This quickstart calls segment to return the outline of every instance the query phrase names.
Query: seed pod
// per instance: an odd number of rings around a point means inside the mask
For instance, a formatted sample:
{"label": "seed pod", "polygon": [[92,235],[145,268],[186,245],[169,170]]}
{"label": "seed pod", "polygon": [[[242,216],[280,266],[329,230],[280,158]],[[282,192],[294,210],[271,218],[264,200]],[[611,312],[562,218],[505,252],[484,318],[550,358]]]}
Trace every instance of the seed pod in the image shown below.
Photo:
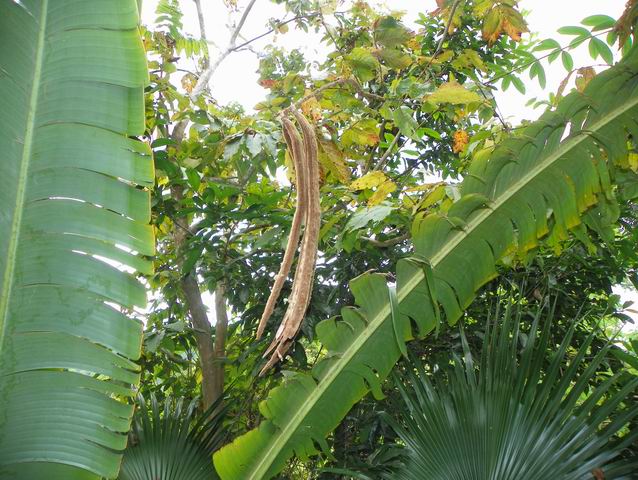
{"label": "seed pod", "polygon": [[261,375],[283,358],[293,343],[296,336],[299,331],[306,311],[310,302],[314,278],[321,220],[321,210],[319,190],[318,147],[314,129],[305,117],[296,110],[292,111],[302,131],[303,147],[303,152],[300,170],[304,170],[305,185],[307,189],[307,203],[304,212],[305,227],[297,266],[294,277],[292,291],[286,313],[272,343],[266,351],[264,356],[272,355],[260,373]]}
{"label": "seed pod", "polygon": [[284,255],[280,269],[274,280],[273,286],[260,321],[257,331],[256,339],[260,339],[271,316],[282,289],[285,281],[289,274],[295,254],[299,244],[301,225],[305,219],[307,204],[307,174],[303,159],[305,152],[303,148],[301,136],[292,122],[282,117],[281,121],[285,140],[293,161],[295,172],[297,191],[297,203]]}

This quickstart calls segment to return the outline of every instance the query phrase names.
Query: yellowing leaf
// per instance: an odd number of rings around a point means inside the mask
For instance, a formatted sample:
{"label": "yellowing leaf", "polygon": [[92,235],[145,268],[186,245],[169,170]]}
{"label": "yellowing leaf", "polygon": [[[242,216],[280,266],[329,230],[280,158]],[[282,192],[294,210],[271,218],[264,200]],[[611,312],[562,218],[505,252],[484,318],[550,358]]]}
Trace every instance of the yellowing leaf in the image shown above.
{"label": "yellowing leaf", "polygon": [[286,175],[291,184],[295,184],[296,175],[293,160],[290,152],[286,149],[285,154],[284,162],[286,169]]}
{"label": "yellowing leaf", "polygon": [[465,49],[452,63],[453,66],[458,69],[473,67],[481,71],[486,72],[487,70],[485,65],[479,54],[476,50],[469,49]]}
{"label": "yellowing leaf", "polygon": [[630,152],[626,157],[622,159],[619,163],[621,167],[626,168],[638,173],[638,154],[634,152]]}
{"label": "yellowing leaf", "polygon": [[431,183],[413,187],[405,190],[407,192],[425,192],[424,196],[420,200],[418,204],[418,210],[424,210],[446,198],[448,185],[444,182],[434,182],[436,183]]}
{"label": "yellowing leaf", "polygon": [[319,161],[323,168],[330,173],[343,184],[348,184],[351,179],[351,173],[346,161],[344,153],[340,150],[334,142],[319,139]]}
{"label": "yellowing leaf", "polygon": [[510,5],[502,4],[496,6],[488,12],[484,19],[482,31],[483,39],[491,45],[497,41],[500,36],[504,33],[510,36],[514,41],[521,41],[521,33],[529,31],[526,23],[521,13],[516,10]]}
{"label": "yellowing leaf", "polygon": [[415,52],[420,52],[422,47],[421,40],[422,42],[422,37],[416,37],[416,36],[407,41],[406,44],[407,48]]}
{"label": "yellowing leaf", "polygon": [[446,50],[435,57],[431,57],[427,56],[420,57],[421,63],[428,64],[440,64],[444,63],[448,61],[454,57],[454,52],[450,50]]}
{"label": "yellowing leaf", "polygon": [[187,73],[182,77],[181,82],[182,86],[186,92],[190,94],[195,86],[197,82],[197,81],[194,75],[190,73]]}
{"label": "yellowing leaf", "polygon": [[349,188],[354,191],[358,190],[362,190],[376,187],[382,184],[388,180],[386,176],[383,172],[377,171],[373,171],[366,174],[362,177],[356,180],[350,184]]}
{"label": "yellowing leaf", "polygon": [[356,123],[344,131],[341,139],[343,146],[348,147],[353,145],[374,146],[379,142],[378,126],[375,119],[366,119]]}
{"label": "yellowing leaf", "polygon": [[481,101],[481,97],[476,93],[468,90],[457,82],[455,81],[451,81],[442,85],[435,91],[433,93],[426,97],[426,100],[432,103],[438,104],[442,103],[459,104],[464,104]]}
{"label": "yellowing leaf", "polygon": [[396,184],[390,180],[386,180],[385,182],[380,185],[373,194],[368,200],[368,206],[373,206],[378,204],[382,202],[390,193],[394,192],[397,188]]}
{"label": "yellowing leaf", "polygon": [[578,69],[577,73],[577,77],[575,81],[578,91],[582,93],[585,89],[591,80],[596,76],[596,70],[592,67],[584,67]]}
{"label": "yellowing leaf", "polygon": [[480,18],[484,17],[493,6],[494,4],[494,0],[476,0],[473,9],[476,16]]}
{"label": "yellowing leaf", "polygon": [[457,130],[459,131],[454,132],[453,137],[454,142],[453,145],[453,153],[460,153],[464,151],[468,145],[470,139],[469,135],[466,131],[462,130]]}
{"label": "yellowing leaf", "polygon": [[[314,122],[318,122],[322,117],[322,112],[321,107],[316,97],[312,96],[301,104],[301,110],[306,116],[311,118]],[[311,92],[306,92],[307,94]]]}
{"label": "yellowing leaf", "polygon": [[379,66],[379,62],[372,53],[370,49],[359,47],[355,47],[346,57],[347,61],[354,73],[361,81],[365,82],[375,78],[377,69]]}
{"label": "yellowing leaf", "polygon": [[400,70],[408,67],[412,64],[412,60],[410,56],[404,53],[397,49],[391,48],[384,49],[378,50],[375,54],[382,62],[390,68],[396,69]]}
{"label": "yellowing leaf", "polygon": [[482,32],[483,38],[490,45],[496,42],[496,40],[500,37],[502,30],[501,26],[502,22],[499,13],[495,8],[487,14],[483,24]]}
{"label": "yellowing leaf", "polygon": [[446,197],[446,183],[441,183],[430,191],[423,199],[419,207],[421,209],[426,209],[440,201]]}
{"label": "yellowing leaf", "polygon": [[[433,15],[438,16],[442,18],[449,19],[452,12],[451,11],[455,2],[454,0],[436,0],[438,8],[432,12]],[[453,33],[456,28],[462,24],[462,20],[463,8],[456,8],[453,16],[450,20],[448,29],[448,33]]]}
{"label": "yellowing leaf", "polygon": [[442,182],[437,182],[433,183],[428,183],[421,185],[419,185],[405,189],[405,192],[426,192],[431,190],[435,188],[440,185],[445,184]]}

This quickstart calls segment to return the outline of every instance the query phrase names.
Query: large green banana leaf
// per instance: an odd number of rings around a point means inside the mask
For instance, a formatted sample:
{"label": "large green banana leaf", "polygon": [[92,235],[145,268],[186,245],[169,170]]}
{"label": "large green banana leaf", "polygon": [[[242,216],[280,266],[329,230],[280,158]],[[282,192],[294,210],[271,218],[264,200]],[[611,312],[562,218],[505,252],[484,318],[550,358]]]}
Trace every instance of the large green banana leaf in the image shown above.
{"label": "large green banana leaf", "polygon": [[117,474],[132,415],[132,386],[139,381],[138,367],[133,361],[140,356],[142,324],[125,313],[146,303],[145,290],[131,271],[151,272],[151,263],[142,257],[154,252],[148,191],[144,187],[153,184],[153,170],[149,147],[128,137],[144,133],[143,89],[147,81],[145,55],[137,27],[139,19],[137,0],[0,0],[0,443],[0,478],[21,480],[114,478]]}
{"label": "large green banana leaf", "polygon": [[352,406],[368,392],[381,397],[381,384],[405,349],[405,340],[421,337],[438,327],[439,318],[444,317],[453,324],[473,299],[478,288],[496,275],[496,263],[506,255],[523,254],[537,245],[540,238],[549,237],[554,242],[567,237],[569,230],[580,225],[583,213],[598,200],[611,194],[610,173],[614,159],[627,153],[627,133],[638,139],[638,50],[634,50],[626,59],[594,79],[583,94],[575,92],[564,99],[555,111],[545,113],[540,119],[503,143],[486,158],[476,158],[462,185],[462,198],[447,211],[416,219],[413,229],[414,257],[402,260],[397,264],[396,297],[383,274],[366,274],[352,281],[351,285],[358,308],[344,308],[341,320],[331,319],[317,325],[317,335],[329,353],[309,372],[294,376],[272,391],[259,408],[266,419],[256,428],[214,454],[216,469],[224,480],[260,480],[274,476],[292,455],[304,458],[326,447],[325,437],[336,427]]}

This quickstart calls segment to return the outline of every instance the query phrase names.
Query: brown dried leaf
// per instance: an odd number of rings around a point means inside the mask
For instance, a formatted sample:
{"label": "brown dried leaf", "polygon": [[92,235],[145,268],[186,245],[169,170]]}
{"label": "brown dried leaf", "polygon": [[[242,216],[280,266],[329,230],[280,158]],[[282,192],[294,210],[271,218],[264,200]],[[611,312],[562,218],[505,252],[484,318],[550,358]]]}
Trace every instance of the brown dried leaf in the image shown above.
{"label": "brown dried leaf", "polygon": [[628,0],[624,11],[622,15],[619,19],[614,29],[618,34],[619,42],[619,47],[623,47],[625,43],[633,31],[635,23],[638,18],[638,0]]}
{"label": "brown dried leaf", "polygon": [[500,37],[504,33],[511,37],[514,41],[520,41],[522,33],[529,31],[526,23],[521,13],[509,5],[502,4],[494,7],[486,15],[484,20],[482,29],[483,39],[487,41],[489,45],[493,45]]}

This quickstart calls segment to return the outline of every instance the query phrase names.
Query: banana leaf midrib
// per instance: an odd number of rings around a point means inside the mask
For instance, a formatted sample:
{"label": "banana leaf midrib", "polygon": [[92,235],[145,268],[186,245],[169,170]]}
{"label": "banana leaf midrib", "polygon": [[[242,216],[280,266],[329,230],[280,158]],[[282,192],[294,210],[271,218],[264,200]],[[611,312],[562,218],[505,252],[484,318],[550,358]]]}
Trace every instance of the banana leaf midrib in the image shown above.
{"label": "banana leaf midrib", "polygon": [[15,266],[21,226],[22,214],[24,207],[26,190],[35,126],[35,117],[37,109],[42,71],[46,33],[48,6],[49,0],[42,0],[35,60],[33,74],[33,80],[29,102],[29,110],[26,122],[20,169],[16,194],[16,198],[9,242],[7,250],[7,260],[3,277],[2,291],[0,293],[0,353],[2,348],[7,325],[7,318],[13,282],[13,273]]}
{"label": "banana leaf midrib", "polygon": [[[343,353],[338,361],[325,374],[299,410],[292,416],[290,421],[277,433],[277,439],[271,442],[253,472],[251,479],[262,479],[275,459],[282,446],[288,442],[302,421],[312,409],[330,385],[338,378],[342,371],[351,361],[363,345],[384,322],[391,313],[389,301],[369,323],[364,334],[360,335]],[[459,229],[448,244],[430,260],[433,269],[476,228],[499,208],[547,168],[586,139],[587,134],[582,132],[577,136],[566,140],[552,153],[520,179],[482,211],[469,221],[464,229]],[[638,97],[635,97],[622,106],[605,116],[593,125],[590,130],[597,131],[615,119],[638,105]],[[420,269],[409,279],[397,293],[399,304],[424,278],[424,272]]]}

